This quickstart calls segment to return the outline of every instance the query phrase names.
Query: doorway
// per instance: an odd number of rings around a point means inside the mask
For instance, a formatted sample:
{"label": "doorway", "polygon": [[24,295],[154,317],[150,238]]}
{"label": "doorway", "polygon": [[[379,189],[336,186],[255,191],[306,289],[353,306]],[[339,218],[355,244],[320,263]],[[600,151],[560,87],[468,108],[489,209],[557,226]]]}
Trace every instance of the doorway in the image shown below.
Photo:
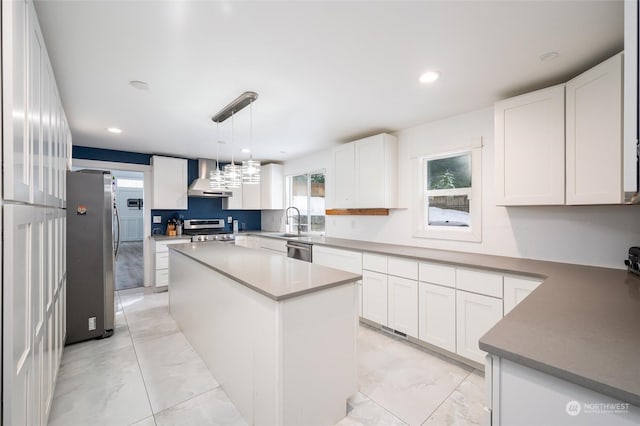
{"label": "doorway", "polygon": [[118,213],[114,229],[117,234],[118,247],[116,259],[115,284],[116,290],[142,287],[144,283],[143,234],[144,202],[144,176],[142,172],[112,170],[111,173],[114,178],[115,202]]}

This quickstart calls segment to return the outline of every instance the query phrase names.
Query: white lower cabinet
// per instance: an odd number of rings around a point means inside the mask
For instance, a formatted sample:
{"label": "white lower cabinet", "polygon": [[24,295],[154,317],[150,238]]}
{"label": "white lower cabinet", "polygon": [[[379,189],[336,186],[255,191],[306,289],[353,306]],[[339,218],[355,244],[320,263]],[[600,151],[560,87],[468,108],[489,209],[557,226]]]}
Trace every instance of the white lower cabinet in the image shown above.
{"label": "white lower cabinet", "polygon": [[270,238],[258,238],[259,248],[265,249],[274,252],[286,255],[287,253],[287,240],[282,239]]}
{"label": "white lower cabinet", "polygon": [[414,338],[418,338],[418,302],[417,298],[418,292],[418,282],[413,280],[389,275],[388,280],[388,326],[393,329],[404,333]]}
{"label": "white lower cabinet", "polygon": [[527,278],[511,277],[506,276],[504,279],[504,315],[507,315],[510,311],[533,291],[541,282],[540,280],[532,278],[531,279]]}
{"label": "white lower cabinet", "polygon": [[456,293],[455,289],[428,283],[420,282],[418,290],[418,310],[419,314],[418,331],[418,337],[419,339],[452,352],[456,352]]}
{"label": "white lower cabinet", "polygon": [[365,270],[362,272],[363,280],[363,288],[362,292],[363,304],[363,316],[364,318],[386,326],[388,321],[387,314],[388,293],[387,286],[387,274]]}
{"label": "white lower cabinet", "polygon": [[155,242],[155,285],[156,289],[165,287],[169,285],[168,262],[169,250],[168,245],[187,243],[191,241],[190,239],[171,239],[169,240],[161,240]]}
{"label": "white lower cabinet", "polygon": [[479,363],[484,363],[486,352],[479,350],[479,339],[503,317],[503,303],[502,299],[457,290],[456,295],[456,353],[464,357]]}
{"label": "white lower cabinet", "polygon": [[[362,253],[317,245],[313,245],[313,249],[312,263],[333,268],[361,275],[362,271],[363,258]],[[363,317],[363,288],[362,279],[357,284],[358,298],[358,308],[359,316]]]}

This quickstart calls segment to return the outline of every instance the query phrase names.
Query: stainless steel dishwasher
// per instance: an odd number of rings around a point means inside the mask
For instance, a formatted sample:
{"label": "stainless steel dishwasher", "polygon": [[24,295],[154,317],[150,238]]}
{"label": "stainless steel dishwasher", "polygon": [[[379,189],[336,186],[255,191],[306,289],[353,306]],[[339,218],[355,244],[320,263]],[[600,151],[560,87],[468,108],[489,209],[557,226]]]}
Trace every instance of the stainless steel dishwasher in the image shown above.
{"label": "stainless steel dishwasher", "polygon": [[287,249],[287,253],[288,257],[308,262],[312,262],[312,244],[303,242],[297,241],[288,240],[286,245]]}

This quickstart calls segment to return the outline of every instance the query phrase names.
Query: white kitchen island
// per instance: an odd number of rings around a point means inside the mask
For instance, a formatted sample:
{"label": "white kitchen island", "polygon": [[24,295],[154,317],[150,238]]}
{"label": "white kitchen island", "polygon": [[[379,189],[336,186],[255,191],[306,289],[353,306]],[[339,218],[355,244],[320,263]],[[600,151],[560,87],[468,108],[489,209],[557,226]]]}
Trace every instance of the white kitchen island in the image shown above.
{"label": "white kitchen island", "polygon": [[169,259],[169,298],[170,312],[188,339],[247,422],[256,425],[333,425],[346,415],[346,400],[357,391],[357,369],[356,346],[358,320],[356,282],[361,276],[288,258],[280,254],[221,243],[220,242],[171,245]]}

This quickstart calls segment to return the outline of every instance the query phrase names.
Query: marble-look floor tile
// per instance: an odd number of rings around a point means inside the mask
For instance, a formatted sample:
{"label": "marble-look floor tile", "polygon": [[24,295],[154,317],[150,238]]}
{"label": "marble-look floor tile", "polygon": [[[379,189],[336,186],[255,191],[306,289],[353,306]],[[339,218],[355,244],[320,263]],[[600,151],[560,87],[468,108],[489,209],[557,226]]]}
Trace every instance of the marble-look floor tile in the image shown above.
{"label": "marble-look floor tile", "polygon": [[150,416],[138,422],[134,423],[128,426],[156,426],[156,423],[153,416]]}
{"label": "marble-look floor tile", "polygon": [[155,415],[155,421],[158,426],[174,426],[176,425],[185,426],[219,425],[232,426],[246,426],[247,424],[242,418],[237,410],[220,387],[197,396],[165,410]]}
{"label": "marble-look floor tile", "polygon": [[339,422],[336,426],[405,426],[406,424],[379,405],[361,393],[358,393],[348,400],[348,413],[346,417]]}
{"label": "marble-look floor tile", "polygon": [[483,424],[484,416],[485,394],[484,395],[485,387],[484,376],[482,372],[474,370],[427,420],[423,425],[428,426],[478,426]]}
{"label": "marble-look floor tile", "polygon": [[127,320],[132,337],[136,342],[165,336],[181,332],[175,321],[169,314],[167,306],[154,306],[142,311],[138,311],[130,313],[126,313]]}
{"label": "marble-look floor tile", "polygon": [[429,416],[467,376],[472,368],[447,360],[443,357],[417,348],[410,344],[389,337],[387,344],[379,347],[377,341],[380,336],[369,336],[359,340],[359,365],[362,372],[359,379],[360,391],[405,422],[411,425],[421,425]]}
{"label": "marble-look floor tile", "polygon": [[134,342],[139,363],[146,386],[153,412],[157,413],[165,409],[218,386],[218,384],[204,363],[181,332],[163,337]]}
{"label": "marble-look floor tile", "polygon": [[97,426],[128,425],[152,414],[133,346],[116,351],[112,351],[80,357],[74,361],[67,360],[60,368],[54,395],[49,421],[49,426],[81,426],[88,425]]}

